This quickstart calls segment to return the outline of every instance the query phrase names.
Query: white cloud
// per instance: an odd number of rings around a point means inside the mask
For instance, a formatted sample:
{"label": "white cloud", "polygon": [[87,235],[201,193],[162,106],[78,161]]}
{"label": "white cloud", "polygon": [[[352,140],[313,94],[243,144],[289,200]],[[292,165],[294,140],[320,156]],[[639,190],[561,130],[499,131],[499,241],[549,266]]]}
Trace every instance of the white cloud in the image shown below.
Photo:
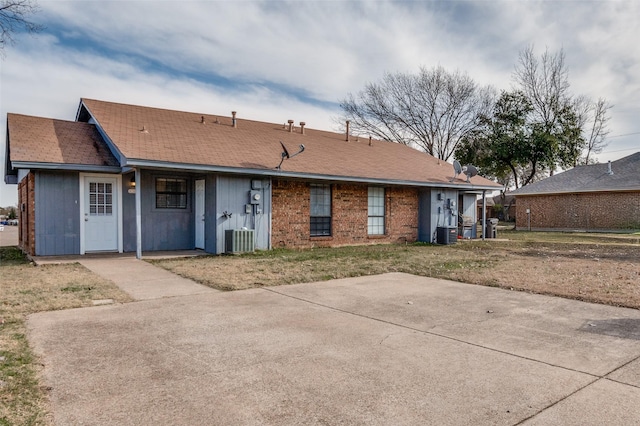
{"label": "white cloud", "polygon": [[[14,112],[73,120],[80,97],[85,97],[224,115],[236,109],[241,117],[274,122],[306,121],[310,128],[333,129],[334,104],[350,92],[358,92],[367,82],[379,80],[385,71],[416,72],[420,66],[439,66],[465,71],[479,83],[508,89],[518,52],[532,43],[537,51],[565,49],[573,91],[594,98],[605,97],[616,106],[611,112],[612,135],[639,132],[640,50],[636,47],[640,25],[640,3],[632,1],[599,2],[549,1],[398,2],[384,1],[75,1],[41,0],[41,17],[50,29],[36,38],[19,36],[17,47],[9,49],[1,70],[0,118]],[[608,153],[598,156],[603,160],[620,158],[640,148],[640,135],[612,138]],[[14,200],[15,187],[0,185],[0,206]],[[4,135],[6,119],[0,119],[0,134]]]}

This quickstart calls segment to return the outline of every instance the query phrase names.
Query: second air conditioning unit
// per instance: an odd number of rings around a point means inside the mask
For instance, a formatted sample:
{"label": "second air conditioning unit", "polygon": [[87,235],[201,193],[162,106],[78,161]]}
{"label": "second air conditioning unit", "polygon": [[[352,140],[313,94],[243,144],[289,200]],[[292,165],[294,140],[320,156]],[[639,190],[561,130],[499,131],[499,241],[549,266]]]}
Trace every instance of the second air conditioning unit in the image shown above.
{"label": "second air conditioning unit", "polygon": [[255,241],[254,230],[243,229],[225,230],[225,253],[236,253],[253,252],[255,249]]}

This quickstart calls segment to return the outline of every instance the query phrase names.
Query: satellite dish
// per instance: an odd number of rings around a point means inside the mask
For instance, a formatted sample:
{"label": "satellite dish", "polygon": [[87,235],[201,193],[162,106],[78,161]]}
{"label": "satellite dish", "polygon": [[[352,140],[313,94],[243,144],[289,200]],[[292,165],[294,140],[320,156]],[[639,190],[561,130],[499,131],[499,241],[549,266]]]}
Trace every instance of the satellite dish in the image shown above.
{"label": "satellite dish", "polygon": [[470,183],[470,178],[476,176],[478,173],[478,171],[476,167],[472,165],[466,165],[465,167],[464,165],[463,171],[467,177],[467,183]]}
{"label": "satellite dish", "polygon": [[285,158],[288,159],[292,158],[298,155],[304,151],[306,147],[302,144],[299,145],[299,150],[296,154],[290,155],[288,150],[281,140],[280,143],[282,148],[281,159],[281,160],[279,164],[276,168],[277,170],[281,170],[281,166]]}
{"label": "satellite dish", "polygon": [[283,150],[282,155],[281,153],[283,159],[286,158],[290,158],[290,155],[286,147],[285,146],[281,140],[280,143],[282,147]]}
{"label": "satellite dish", "polygon": [[453,182],[459,174],[463,172],[462,166],[458,160],[454,160],[453,165],[454,171],[454,175],[450,182]]}

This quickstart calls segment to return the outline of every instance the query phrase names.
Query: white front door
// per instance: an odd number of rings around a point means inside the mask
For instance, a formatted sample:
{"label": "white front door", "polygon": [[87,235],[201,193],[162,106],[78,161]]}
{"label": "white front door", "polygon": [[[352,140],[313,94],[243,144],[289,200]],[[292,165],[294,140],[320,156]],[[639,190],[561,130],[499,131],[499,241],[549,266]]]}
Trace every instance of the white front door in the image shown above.
{"label": "white front door", "polygon": [[117,179],[109,177],[94,177],[86,176],[84,179],[84,204],[83,208],[84,234],[84,251],[117,251],[119,247],[118,244],[118,211],[119,213]]}
{"label": "white front door", "polygon": [[195,180],[195,207],[194,209],[195,213],[195,248],[204,249],[205,247],[205,180]]}

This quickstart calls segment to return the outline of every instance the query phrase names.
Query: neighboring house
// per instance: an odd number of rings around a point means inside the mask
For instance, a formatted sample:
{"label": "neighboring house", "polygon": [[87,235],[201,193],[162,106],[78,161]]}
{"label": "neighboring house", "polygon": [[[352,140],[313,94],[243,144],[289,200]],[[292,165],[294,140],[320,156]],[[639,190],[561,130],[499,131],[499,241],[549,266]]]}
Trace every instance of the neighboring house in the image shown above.
{"label": "neighboring house", "polygon": [[485,197],[484,200],[481,198],[477,200],[477,220],[481,220],[482,216],[483,208],[486,209],[486,218],[490,218],[495,216],[493,212],[494,204],[494,197]]}
{"label": "neighboring house", "polygon": [[[477,175],[468,184],[464,175],[454,178],[452,165],[404,145],[309,129],[301,121],[300,126],[266,123],[225,117],[82,99],[74,122],[12,114],[7,117],[6,183],[18,183],[20,214],[20,247],[31,255],[84,254],[88,252],[136,252],[139,257],[143,251],[202,249],[209,253],[224,253],[248,237],[258,250],[276,247],[304,247],[424,241],[435,242],[438,227],[456,228],[458,212],[475,217],[476,198],[500,186]],[[281,142],[288,148],[291,158],[283,158]],[[302,144],[305,151],[293,157]]]}
{"label": "neighboring house", "polygon": [[516,215],[516,200],[512,193],[506,194],[501,194],[493,196],[493,216],[497,217],[502,221],[515,221]]}
{"label": "neighboring house", "polygon": [[640,229],[640,152],[606,164],[579,166],[516,190],[511,193],[517,198],[516,229],[547,230],[603,230]]}

